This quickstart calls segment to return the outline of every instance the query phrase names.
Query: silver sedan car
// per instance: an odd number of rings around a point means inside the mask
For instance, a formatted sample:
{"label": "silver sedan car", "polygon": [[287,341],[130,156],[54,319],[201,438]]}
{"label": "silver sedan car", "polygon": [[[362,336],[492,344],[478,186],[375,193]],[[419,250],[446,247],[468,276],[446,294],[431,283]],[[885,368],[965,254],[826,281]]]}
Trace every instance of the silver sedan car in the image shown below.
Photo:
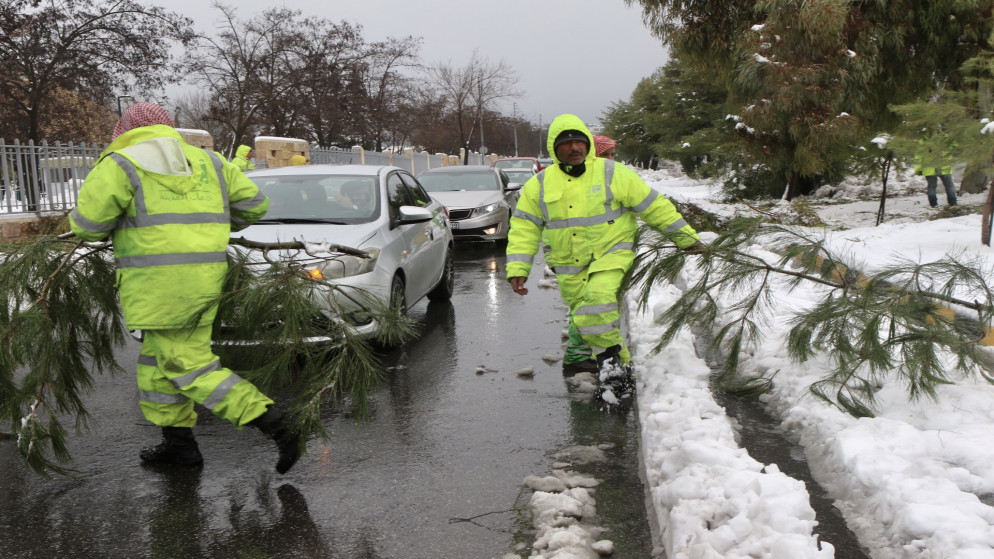
{"label": "silver sedan car", "polygon": [[[370,259],[341,254],[332,259],[316,259],[308,263],[308,272],[312,277],[374,295],[379,301],[401,308],[402,312],[422,299],[443,300],[450,298],[454,287],[453,236],[441,204],[430,197],[412,175],[398,167],[357,165],[304,165],[252,171],[246,174],[270,200],[270,208],[264,218],[247,228],[234,234],[252,241],[271,242],[298,240],[313,244],[331,243],[366,251]],[[354,297],[337,296],[336,304],[329,304],[322,312],[344,308],[354,311],[347,316],[328,318],[343,319],[364,336],[371,337],[377,333],[378,324]]]}
{"label": "silver sedan car", "polygon": [[455,239],[484,240],[506,240],[510,226],[509,222],[523,183],[511,182],[501,169],[480,165],[442,167],[424,171],[418,175],[418,180],[432,196],[446,207]]}

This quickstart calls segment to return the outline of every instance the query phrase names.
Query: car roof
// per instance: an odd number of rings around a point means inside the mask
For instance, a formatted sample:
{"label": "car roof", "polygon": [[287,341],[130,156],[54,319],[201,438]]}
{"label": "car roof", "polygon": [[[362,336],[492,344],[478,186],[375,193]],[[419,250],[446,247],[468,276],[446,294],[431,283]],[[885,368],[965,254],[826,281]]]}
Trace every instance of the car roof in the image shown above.
{"label": "car roof", "polygon": [[293,174],[294,175],[345,175],[376,176],[383,172],[391,170],[403,170],[398,167],[385,165],[349,165],[316,164],[312,165],[287,166],[267,169],[258,169],[244,173],[249,177]]}
{"label": "car roof", "polygon": [[488,172],[492,173],[496,170],[492,167],[487,165],[458,165],[454,166],[448,166],[429,169],[419,174],[419,176],[430,173],[433,174],[442,173],[469,172]]}

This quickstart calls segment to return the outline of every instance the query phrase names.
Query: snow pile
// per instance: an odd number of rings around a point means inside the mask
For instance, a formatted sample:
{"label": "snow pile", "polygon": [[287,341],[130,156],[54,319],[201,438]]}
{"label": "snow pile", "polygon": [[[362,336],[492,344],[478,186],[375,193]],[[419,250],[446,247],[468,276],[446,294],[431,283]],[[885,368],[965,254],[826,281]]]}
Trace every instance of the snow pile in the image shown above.
{"label": "snow pile", "polygon": [[643,382],[638,386],[639,416],[642,427],[642,445],[652,500],[659,522],[659,531],[666,558],[737,558],[766,557],[776,559],[833,558],[835,550],[812,535],[815,521],[803,483],[781,473],[774,464],[765,466],[752,458],[736,444],[734,432],[723,410],[712,398],[708,384],[711,369],[693,354],[691,334],[686,331],[655,356],[651,352],[663,330],[654,324],[654,316],[662,312],[680,296],[673,286],[656,291],[650,302],[653,316],[636,316],[631,326],[631,351]]}
{"label": "snow pile", "polygon": [[[532,545],[533,550],[532,559],[594,559],[613,553],[614,545],[610,540],[601,540],[600,536],[605,529],[583,522],[584,518],[590,519],[596,517],[596,503],[590,491],[599,484],[598,480],[556,468],[550,477],[527,476],[522,483],[533,491],[529,504],[533,524],[537,529],[536,541]],[[574,456],[582,460],[604,460],[603,451],[595,447],[575,447],[559,453],[564,458]]]}
{"label": "snow pile", "polygon": [[[994,557],[994,445],[994,387],[977,375],[938,388],[939,400],[910,402],[903,382],[884,380],[875,403],[877,417],[856,419],[813,397],[808,388],[832,366],[829,353],[800,365],[789,361],[783,341],[788,319],[822,296],[821,287],[803,284],[792,291],[780,290],[764,339],[740,363],[744,374],[777,371],[773,391],[762,400],[804,450],[811,472],[842,512],[848,524],[874,559],[972,559]],[[652,319],[680,296],[676,286],[658,286],[651,295],[649,312],[629,317],[633,357],[639,381],[637,396],[648,485],[658,523],[657,543],[668,558],[833,557],[832,545],[818,541],[816,524],[803,484],[782,474],[774,465],[759,464],[736,444],[732,424],[711,397],[708,386],[709,366],[695,354],[691,333],[682,332],[658,354],[651,354],[661,332]],[[992,264],[994,250],[979,243],[981,215],[975,214],[947,218],[926,203],[924,182],[918,177],[907,182],[889,181],[886,222],[874,228],[878,200],[868,199],[865,183],[850,180],[814,209],[829,226],[829,242],[837,250],[851,255],[863,270],[871,271],[900,257],[928,263],[954,252]],[[747,209],[717,203],[717,187],[655,171],[644,176],[651,186],[673,199],[689,201],[724,215]],[[961,195],[960,205],[982,204],[986,194]],[[697,277],[691,266],[683,271],[687,282]],[[771,254],[756,246],[749,252],[769,258]]]}

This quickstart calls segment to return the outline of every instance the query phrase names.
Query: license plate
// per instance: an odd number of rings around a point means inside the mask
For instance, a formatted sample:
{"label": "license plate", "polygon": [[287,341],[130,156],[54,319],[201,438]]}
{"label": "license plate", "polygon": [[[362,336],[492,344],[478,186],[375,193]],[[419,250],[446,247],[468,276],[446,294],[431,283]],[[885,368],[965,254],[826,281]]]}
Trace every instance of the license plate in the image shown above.
{"label": "license plate", "polygon": [[452,229],[460,229],[460,225],[459,222],[450,222],[450,225]]}

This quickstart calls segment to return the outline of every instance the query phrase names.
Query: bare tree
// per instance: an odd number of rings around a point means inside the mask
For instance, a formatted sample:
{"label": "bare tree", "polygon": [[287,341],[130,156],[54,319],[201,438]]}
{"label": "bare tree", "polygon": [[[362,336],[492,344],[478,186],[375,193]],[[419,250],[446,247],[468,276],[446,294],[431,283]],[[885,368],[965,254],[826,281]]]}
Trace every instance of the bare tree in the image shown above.
{"label": "bare tree", "polygon": [[245,142],[263,107],[279,102],[297,87],[296,75],[301,69],[298,28],[300,12],[284,8],[268,10],[245,22],[235,19],[235,8],[216,2],[213,6],[222,13],[221,27],[217,37],[198,36],[186,53],[185,68],[215,97],[209,117],[225,125],[236,143]]}
{"label": "bare tree", "polygon": [[188,41],[192,36],[190,20],[160,8],[129,0],[4,0],[0,5],[0,105],[13,120],[1,123],[3,134],[12,129],[25,134],[30,140],[39,141],[43,112],[52,108],[51,100],[60,89],[105,106],[111,106],[116,92],[148,93],[161,91],[165,84],[176,80],[174,69],[170,67],[169,40]]}
{"label": "bare tree", "polygon": [[217,120],[212,117],[212,98],[208,93],[202,90],[191,90],[174,101],[173,106],[173,121],[177,128],[184,128],[205,130],[210,134],[213,140],[215,150],[230,158],[235,149],[234,138],[226,124]]}
{"label": "bare tree", "polygon": [[361,27],[345,22],[337,24],[322,20],[308,20],[302,28],[303,38],[302,42],[304,66],[297,93],[300,100],[296,107],[312,141],[323,147],[346,143],[346,138],[355,135],[355,131],[349,129],[349,114],[358,110],[355,106],[359,88],[349,77],[356,75],[355,68],[365,56]]}
{"label": "bare tree", "polygon": [[431,70],[436,85],[440,90],[448,111],[454,116],[454,124],[457,129],[460,145],[451,147],[464,147],[468,153],[473,133],[481,123],[485,110],[488,106],[497,105],[506,100],[519,97],[521,93],[517,90],[519,79],[515,71],[502,60],[495,63],[483,58],[475,49],[465,67],[456,68],[448,64],[439,64]]}
{"label": "bare tree", "polygon": [[377,151],[382,150],[384,140],[393,121],[399,118],[399,109],[407,98],[406,93],[410,78],[401,73],[401,69],[416,67],[422,38],[409,36],[402,39],[390,38],[383,42],[372,43],[368,46],[364,64],[359,67],[359,74],[364,100],[364,115],[363,140]]}

